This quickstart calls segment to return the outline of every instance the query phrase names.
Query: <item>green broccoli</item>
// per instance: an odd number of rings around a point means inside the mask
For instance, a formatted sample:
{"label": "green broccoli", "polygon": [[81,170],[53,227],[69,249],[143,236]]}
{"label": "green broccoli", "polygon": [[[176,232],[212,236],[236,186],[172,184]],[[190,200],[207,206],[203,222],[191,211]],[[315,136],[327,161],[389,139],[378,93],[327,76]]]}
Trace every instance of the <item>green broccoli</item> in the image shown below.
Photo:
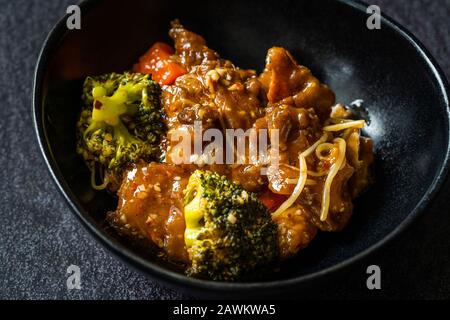
{"label": "green broccoli", "polygon": [[[84,83],[82,96],[83,106],[77,126],[77,151],[84,159],[92,173],[92,184],[95,189],[103,189],[108,186],[112,189],[116,189],[120,184],[124,170],[130,164],[142,160],[149,162],[158,159],[161,154],[159,146],[161,137],[165,132],[165,127],[162,120],[164,116],[160,103],[160,86],[155,82],[151,80],[151,76],[135,73],[127,73],[121,74],[112,73],[95,77],[87,77]],[[96,180],[97,174],[104,181],[98,186]]]}
{"label": "green broccoli", "polygon": [[261,276],[272,264],[278,256],[277,227],[267,209],[259,200],[256,194],[246,192],[241,186],[234,184],[225,177],[213,172],[197,170],[190,177],[188,184],[184,192],[184,212],[186,225],[185,236],[185,241],[191,263],[187,271],[187,275],[199,278],[223,281],[247,280]]}

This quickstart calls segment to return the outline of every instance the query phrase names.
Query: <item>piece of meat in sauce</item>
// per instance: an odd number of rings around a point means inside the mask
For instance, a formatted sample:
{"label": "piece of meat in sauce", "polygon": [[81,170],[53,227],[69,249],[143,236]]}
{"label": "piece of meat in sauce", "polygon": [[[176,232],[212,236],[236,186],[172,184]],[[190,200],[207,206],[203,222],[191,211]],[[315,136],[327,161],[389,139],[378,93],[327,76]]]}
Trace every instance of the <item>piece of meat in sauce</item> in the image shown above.
{"label": "piece of meat in sauce", "polygon": [[336,174],[330,188],[330,199],[328,215],[325,221],[320,220],[323,192],[326,176],[315,179],[316,183],[315,185],[310,185],[305,187],[299,200],[300,203],[311,212],[311,221],[321,230],[331,232],[342,230],[348,223],[351,217],[353,210],[353,206],[352,199],[348,183],[354,172],[354,168],[347,164]]}
{"label": "piece of meat in sauce", "polygon": [[280,259],[286,259],[295,255],[302,249],[308,246],[317,233],[317,229],[311,221],[310,214],[305,208],[299,205],[295,205],[282,213],[273,219],[278,225],[278,241],[280,252]]}
{"label": "piece of meat in sauce", "polygon": [[[304,109],[280,103],[270,104],[266,109],[266,117],[257,120],[254,126],[257,130],[261,129],[278,130],[279,135],[277,144],[271,141],[270,157],[278,159],[278,167],[269,167],[267,176],[270,188],[274,193],[288,195],[292,193],[296,184],[288,183],[288,179],[294,179],[298,178],[299,153],[304,151],[319,139],[322,134],[322,127],[319,119],[315,113],[314,109]],[[313,159],[307,157],[307,162],[308,166],[313,165]]]}
{"label": "piece of meat in sauce", "polygon": [[184,262],[188,260],[184,240],[185,224],[183,210],[183,191],[186,186],[192,169],[185,166],[175,166],[154,163],[146,164],[142,162],[135,166],[128,172],[118,193],[119,201],[117,210],[109,216],[110,221],[123,232],[134,236],[148,239],[165,251],[172,260]]}
{"label": "piece of meat in sauce", "polygon": [[180,63],[189,71],[191,71],[192,67],[202,64],[207,64],[219,60],[219,55],[213,50],[207,47],[205,39],[201,36],[184,28],[177,19],[171,22],[172,29],[169,32],[169,36],[174,40],[175,50]]}
{"label": "piece of meat in sauce", "polygon": [[[298,155],[318,140],[323,133],[321,120],[328,117],[335,99],[334,93],[326,86],[320,83],[306,67],[299,65],[288,51],[283,48],[273,47],[268,51],[265,70],[259,78],[267,95],[268,105],[266,109],[266,115],[262,118],[257,120],[254,126],[258,128],[266,128],[270,131],[278,129],[279,137],[278,146],[272,142],[271,149],[277,151],[274,156],[271,150],[271,157],[276,156],[279,164],[285,164],[277,169],[270,168],[268,173],[269,187],[273,192],[280,194],[291,194],[295,185],[287,183],[288,179],[294,179],[298,177]],[[307,159],[308,166],[313,164],[311,159]]]}
{"label": "piece of meat in sauce", "polygon": [[335,101],[335,96],[332,90],[325,85],[320,83],[318,79],[312,75],[311,71],[307,68],[298,64],[292,56],[286,49],[278,47],[273,47],[268,52],[266,59],[266,66],[264,71],[259,78],[264,87],[267,92],[267,96],[269,103],[282,102],[288,104],[293,104],[298,108],[314,108],[316,112],[322,120],[326,119],[330,114],[331,108]]}
{"label": "piece of meat in sauce", "polygon": [[[176,55],[178,59],[189,72],[185,75],[179,77],[173,85],[164,87],[162,97],[162,102],[167,116],[168,136],[167,142],[166,161],[172,164],[174,156],[173,152],[180,152],[173,147],[180,141],[172,138],[174,133],[180,130],[187,131],[192,139],[194,135],[194,121],[201,121],[203,132],[208,129],[215,128],[224,132],[225,129],[239,129],[246,130],[250,128],[256,120],[264,115],[265,97],[262,87],[253,70],[245,70],[235,67],[230,61],[221,59],[217,53],[207,47],[204,39],[200,36],[183,28],[178,22],[174,22],[170,34],[175,43]],[[234,166],[229,177],[234,181],[242,184],[247,191],[256,191],[260,189],[263,182],[259,173],[259,169],[248,164],[243,166]]]}
{"label": "piece of meat in sauce", "polygon": [[200,36],[185,29],[178,22],[174,22],[169,33],[174,40],[176,50],[175,55],[183,65],[188,69],[189,73],[178,78],[174,85],[166,87],[163,93],[163,104],[169,119],[169,128],[175,128],[181,124],[192,124],[196,120],[201,120],[203,125],[210,127],[215,126],[222,129],[229,128],[240,128],[245,130],[251,127],[254,121],[263,115],[263,104],[260,100],[261,95],[261,85],[253,70],[245,70],[235,67],[230,61],[221,59],[217,53],[207,47],[204,39]]}

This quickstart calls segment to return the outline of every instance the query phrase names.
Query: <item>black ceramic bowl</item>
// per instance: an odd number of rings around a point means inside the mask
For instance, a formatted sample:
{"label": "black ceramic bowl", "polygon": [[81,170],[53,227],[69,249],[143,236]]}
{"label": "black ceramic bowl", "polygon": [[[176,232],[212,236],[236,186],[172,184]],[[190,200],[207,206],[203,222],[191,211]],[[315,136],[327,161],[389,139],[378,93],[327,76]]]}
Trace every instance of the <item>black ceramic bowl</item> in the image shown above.
{"label": "black ceramic bowl", "polygon": [[[380,247],[408,226],[429,203],[445,178],[449,157],[449,87],[434,61],[420,43],[400,26],[386,17],[382,18],[381,30],[369,30],[366,26],[366,5],[344,1],[273,1],[269,2],[229,0],[222,2],[207,1],[194,5],[187,1],[160,1],[154,0],[124,1],[107,0],[82,2],[81,30],[67,31],[65,18],[54,27],[44,45],[36,68],[33,105],[34,121],[41,149],[53,177],[76,215],[97,239],[117,255],[155,279],[194,292],[232,296],[281,292],[300,287],[350,264]],[[343,232],[335,234],[320,234],[310,247],[284,265],[274,277],[258,283],[225,283],[205,281],[188,278],[158,260],[153,253],[132,246],[108,230],[103,223],[106,211],[115,207],[115,201],[108,194],[91,190],[87,168],[75,152],[75,125],[79,111],[82,80],[87,76],[128,69],[154,41],[168,41],[169,21],[178,17],[186,27],[204,36],[211,47],[240,66],[262,70],[267,49],[275,45],[287,47],[302,64],[308,66],[318,78],[335,90],[338,102],[349,103],[355,99],[363,99],[370,116],[370,124],[365,132],[375,141],[376,162],[375,166],[376,182],[367,193],[357,201],[353,220]]]}

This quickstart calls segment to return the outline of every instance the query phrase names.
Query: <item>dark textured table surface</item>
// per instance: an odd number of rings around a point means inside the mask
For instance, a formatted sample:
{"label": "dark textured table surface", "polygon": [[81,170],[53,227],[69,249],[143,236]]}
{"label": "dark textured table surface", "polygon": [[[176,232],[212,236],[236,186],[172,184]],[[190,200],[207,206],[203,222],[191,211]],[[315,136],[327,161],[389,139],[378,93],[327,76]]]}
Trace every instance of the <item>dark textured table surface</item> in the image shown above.
{"label": "dark textured table surface", "polygon": [[[164,288],[129,268],[112,256],[88,234],[71,212],[53,183],[39,151],[32,126],[30,109],[32,88],[32,76],[40,48],[51,27],[65,13],[66,7],[76,1],[64,0],[39,1],[35,0],[0,0],[0,179],[0,215],[0,298],[7,299],[171,299],[188,297],[175,291]],[[312,291],[300,292],[297,297],[328,298],[450,298],[450,220],[449,213],[450,183],[448,183],[425,214],[404,234],[382,250],[333,278],[329,283],[316,286]],[[450,0],[371,0],[371,4],[378,4],[383,12],[404,25],[420,39],[436,58],[448,78],[450,77]],[[370,291],[366,288],[366,267],[371,264],[380,265],[382,272],[382,290]],[[72,264],[81,266],[81,290],[68,290],[66,285],[67,267]]]}

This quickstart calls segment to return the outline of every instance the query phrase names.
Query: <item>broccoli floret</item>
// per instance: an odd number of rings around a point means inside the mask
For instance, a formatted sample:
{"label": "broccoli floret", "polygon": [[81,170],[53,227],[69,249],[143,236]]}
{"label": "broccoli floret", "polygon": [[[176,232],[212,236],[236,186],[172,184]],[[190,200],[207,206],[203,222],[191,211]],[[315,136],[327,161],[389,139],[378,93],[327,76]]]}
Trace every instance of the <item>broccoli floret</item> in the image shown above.
{"label": "broccoli floret", "polygon": [[247,280],[262,276],[269,268],[278,256],[277,233],[277,227],[267,209],[259,200],[256,194],[246,192],[241,186],[234,184],[225,177],[213,172],[197,170],[190,176],[188,184],[184,192],[184,212],[186,225],[185,236],[185,241],[191,263],[187,271],[187,275],[199,278],[223,281]]}
{"label": "broccoli floret", "polygon": [[[165,127],[162,120],[164,116],[159,100],[161,90],[159,85],[151,80],[151,76],[134,73],[127,73],[121,74],[111,73],[96,77],[87,77],[84,83],[82,96],[83,106],[77,126],[77,151],[84,159],[92,173],[92,184],[95,189],[102,189],[115,183],[114,190],[120,184],[124,170],[129,164],[134,163],[142,159],[147,162],[158,160],[161,154],[159,143],[165,132]],[[100,176],[103,180],[101,185],[97,185],[96,176]],[[96,170],[101,173],[96,175]]]}

